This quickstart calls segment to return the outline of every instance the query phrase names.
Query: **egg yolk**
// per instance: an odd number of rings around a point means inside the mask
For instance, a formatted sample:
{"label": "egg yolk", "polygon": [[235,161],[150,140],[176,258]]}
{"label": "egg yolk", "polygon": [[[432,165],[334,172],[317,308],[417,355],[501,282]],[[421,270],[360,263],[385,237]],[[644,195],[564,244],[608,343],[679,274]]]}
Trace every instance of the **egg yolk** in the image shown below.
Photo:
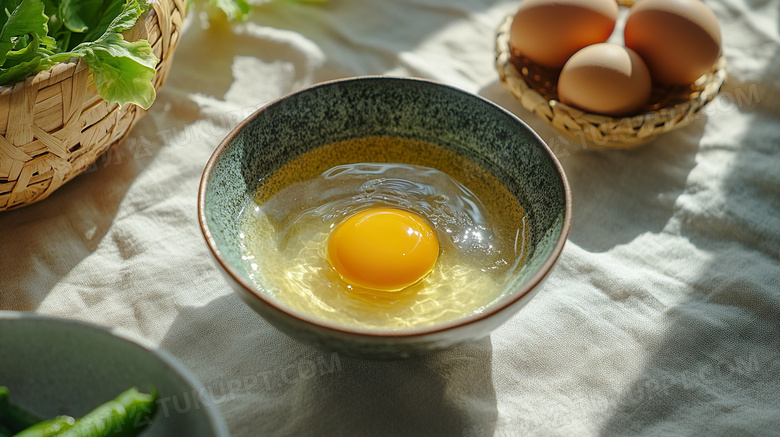
{"label": "egg yolk", "polygon": [[330,263],[347,283],[359,287],[383,291],[399,291],[421,280],[433,267],[439,254],[439,242],[434,230],[418,215],[403,210],[390,208],[375,208],[355,214],[337,226],[331,233],[328,243],[328,258]]}

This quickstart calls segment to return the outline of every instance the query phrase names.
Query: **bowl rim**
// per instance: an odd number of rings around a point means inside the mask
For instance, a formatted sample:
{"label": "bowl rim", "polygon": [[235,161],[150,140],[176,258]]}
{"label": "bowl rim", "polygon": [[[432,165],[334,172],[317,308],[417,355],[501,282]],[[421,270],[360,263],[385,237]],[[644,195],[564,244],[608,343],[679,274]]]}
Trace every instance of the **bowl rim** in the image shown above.
{"label": "bowl rim", "polygon": [[[193,390],[197,393],[203,393],[207,392],[206,388],[185,366],[169,353],[162,349],[156,348],[149,342],[139,337],[114,327],[107,327],[76,319],[71,319],[28,312],[0,310],[0,321],[39,321],[72,326],[89,331],[95,331],[121,341],[127,342],[136,346],[160,362],[171,372],[179,377]],[[229,437],[230,433],[224,420],[214,402],[201,402],[201,408],[204,412],[207,421],[211,426],[215,436],[220,437]]]}
{"label": "bowl rim", "polygon": [[[571,190],[562,165],[556,156],[543,139],[520,118],[506,109],[482,96],[448,84],[425,78],[378,75],[367,75],[342,78],[315,83],[284,95],[264,105],[243,120],[230,131],[213,152],[204,169],[199,185],[197,205],[199,226],[213,256],[232,279],[264,304],[303,323],[313,325],[319,328],[346,334],[389,339],[419,337],[440,333],[480,322],[508,309],[528,295],[546,276],[557,261],[567,240],[572,220],[572,207]],[[561,181],[564,198],[564,206],[561,232],[551,252],[535,272],[521,285],[482,312],[476,313],[447,322],[424,327],[399,330],[385,329],[371,329],[338,324],[293,311],[271,300],[246,281],[223,259],[221,251],[217,247],[206,219],[206,189],[216,162],[227,147],[244,128],[264,111],[283,103],[287,99],[310,92],[321,87],[370,81],[391,81],[414,82],[429,86],[444,87],[477,100],[493,108],[523,126],[552,163]]]}

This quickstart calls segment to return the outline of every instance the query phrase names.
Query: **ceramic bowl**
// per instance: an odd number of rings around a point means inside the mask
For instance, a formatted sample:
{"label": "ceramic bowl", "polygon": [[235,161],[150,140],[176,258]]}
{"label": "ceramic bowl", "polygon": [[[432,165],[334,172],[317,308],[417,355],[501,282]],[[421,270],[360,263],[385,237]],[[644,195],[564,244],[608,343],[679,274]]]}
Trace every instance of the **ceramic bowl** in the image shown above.
{"label": "ceramic bowl", "polygon": [[164,351],[150,349],[139,340],[115,331],[78,321],[54,318],[28,313],[0,311],[0,384],[9,388],[11,402],[43,418],[51,418],[63,414],[79,418],[133,386],[147,393],[152,386],[159,392],[158,407],[151,425],[143,433],[144,437],[180,435],[210,437],[230,437],[216,406],[208,397],[209,392],[180,364]]}
{"label": "ceramic bowl", "polygon": [[[418,79],[379,77],[361,77],[323,83],[288,95],[262,108],[238,125],[215,150],[205,169],[200,186],[198,205],[199,221],[207,244],[229,282],[246,303],[272,324],[295,339],[322,349],[366,358],[389,359],[415,356],[451,348],[482,338],[511,317],[530,299],[559,256],[566,240],[571,220],[570,190],[561,165],[542,139],[517,117],[485,99],[450,86]],[[400,331],[359,329],[332,324],[291,310],[254,286],[241,262],[238,216],[249,197],[255,193],[259,179],[277,170],[292,159],[315,148],[345,140],[370,136],[384,136],[410,138],[440,145],[490,170],[520,201],[531,220],[531,243],[533,248],[525,267],[499,299],[479,314],[472,314],[444,324]]]}

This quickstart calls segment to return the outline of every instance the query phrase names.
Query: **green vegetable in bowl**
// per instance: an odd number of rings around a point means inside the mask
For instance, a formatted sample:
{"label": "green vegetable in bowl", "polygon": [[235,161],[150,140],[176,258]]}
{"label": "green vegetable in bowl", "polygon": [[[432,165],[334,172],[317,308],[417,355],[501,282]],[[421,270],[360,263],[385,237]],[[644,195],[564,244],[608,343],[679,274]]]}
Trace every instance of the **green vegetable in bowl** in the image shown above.
{"label": "green vegetable in bowl", "polygon": [[81,437],[85,436],[98,437],[107,437],[111,436],[126,437],[137,436],[147,428],[151,423],[156,410],[157,393],[148,394],[139,392],[136,388],[132,388],[122,393],[115,398],[96,408],[80,419],[75,419],[69,416],[58,416],[50,420],[43,420],[35,416],[10,402],[8,388],[0,386],[0,437]]}
{"label": "green vegetable in bowl", "polygon": [[70,428],[76,423],[74,417],[62,415],[50,420],[45,420],[26,428],[22,431],[12,436],[15,437],[44,437],[57,436],[60,432]]}
{"label": "green vegetable in bowl", "polygon": [[10,400],[9,390],[5,386],[0,386],[0,425],[6,429],[11,433],[15,433],[34,425],[44,420],[11,403]]}
{"label": "green vegetable in bowl", "polygon": [[134,387],[121,394],[116,398],[100,406],[82,418],[77,420],[72,427],[55,435],[59,437],[102,436],[133,436],[137,435],[150,424],[155,411],[156,403],[156,395],[141,393]]}

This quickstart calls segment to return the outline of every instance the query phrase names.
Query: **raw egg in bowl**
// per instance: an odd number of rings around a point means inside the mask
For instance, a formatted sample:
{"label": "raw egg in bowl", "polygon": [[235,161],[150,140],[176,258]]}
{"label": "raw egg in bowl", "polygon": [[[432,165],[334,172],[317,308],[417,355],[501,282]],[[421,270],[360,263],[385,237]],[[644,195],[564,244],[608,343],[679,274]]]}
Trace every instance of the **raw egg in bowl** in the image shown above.
{"label": "raw egg in bowl", "polygon": [[560,164],[546,144],[520,119],[485,99],[453,87],[419,79],[380,77],[364,77],[322,83],[284,97],[262,108],[238,125],[216,149],[205,169],[200,186],[198,205],[199,222],[207,243],[223,272],[243,300],[274,326],[294,338],[312,346],[366,358],[387,359],[415,356],[451,348],[487,336],[530,300],[562,251],[571,223],[570,189]]}

